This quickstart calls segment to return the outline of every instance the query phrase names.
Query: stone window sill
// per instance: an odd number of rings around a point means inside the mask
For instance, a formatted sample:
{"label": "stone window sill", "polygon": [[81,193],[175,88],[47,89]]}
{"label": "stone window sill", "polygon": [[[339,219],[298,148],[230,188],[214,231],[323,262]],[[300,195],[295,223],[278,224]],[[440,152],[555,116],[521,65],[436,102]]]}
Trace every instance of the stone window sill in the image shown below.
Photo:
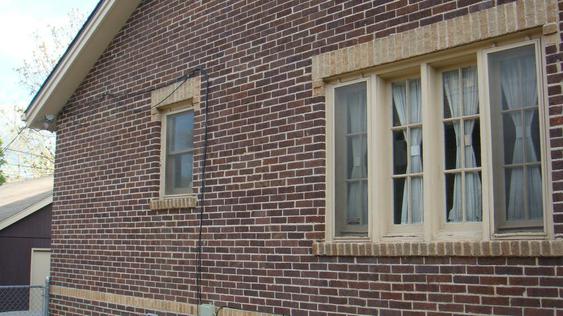
{"label": "stone window sill", "polygon": [[374,256],[384,257],[405,256],[453,256],[476,257],[496,257],[500,256],[511,257],[552,257],[563,256],[563,240],[501,240],[497,241],[455,241],[433,242],[409,242],[387,243],[345,242],[317,242],[313,244],[312,250],[314,255],[319,256],[355,256],[359,257]]}
{"label": "stone window sill", "polygon": [[181,196],[161,197],[154,199],[150,201],[150,209],[152,210],[173,209],[177,209],[186,208],[188,209],[197,207],[197,197],[194,195],[184,195],[186,196]]}

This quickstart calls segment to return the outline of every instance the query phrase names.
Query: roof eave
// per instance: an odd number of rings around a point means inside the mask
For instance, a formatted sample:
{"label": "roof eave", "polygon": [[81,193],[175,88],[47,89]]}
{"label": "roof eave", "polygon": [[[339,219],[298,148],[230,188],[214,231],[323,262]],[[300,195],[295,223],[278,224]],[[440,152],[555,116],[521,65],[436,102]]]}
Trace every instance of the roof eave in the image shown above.
{"label": "roof eave", "polygon": [[27,127],[45,129],[44,123],[47,115],[56,115],[62,110],[66,103],[113,39],[121,29],[140,2],[142,0],[103,0],[92,16],[88,20],[84,26],[41,87],[29,105],[24,115]]}
{"label": "roof eave", "polygon": [[0,231],[25,218],[33,214],[39,210],[52,203],[53,199],[52,194],[46,198],[40,201],[13,215],[1,221],[0,222]]}

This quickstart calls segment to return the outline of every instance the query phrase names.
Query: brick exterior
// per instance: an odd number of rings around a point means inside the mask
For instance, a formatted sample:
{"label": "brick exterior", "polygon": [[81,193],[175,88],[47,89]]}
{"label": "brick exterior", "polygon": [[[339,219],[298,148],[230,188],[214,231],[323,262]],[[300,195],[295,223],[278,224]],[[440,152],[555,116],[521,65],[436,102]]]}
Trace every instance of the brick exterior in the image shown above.
{"label": "brick exterior", "polygon": [[[325,96],[313,94],[312,57],[512,2],[504,0],[473,0],[323,1],[319,0],[253,1],[183,1],[151,0],[142,3],[93,68],[58,118],[52,245],[52,283],[57,287],[116,294],[140,298],[195,304],[195,248],[197,236],[197,212],[193,209],[150,209],[150,201],[159,197],[160,123],[151,119],[151,93],[132,96],[134,92],[168,85],[195,66],[205,65],[212,81],[210,100],[210,135],[207,206],[204,217],[203,300],[235,309],[287,315],[448,315],[452,314],[563,315],[563,257],[381,256],[314,256],[313,244],[324,239],[325,191]],[[563,235],[563,103],[561,57],[562,46],[555,44],[545,47],[550,122],[549,141],[551,148],[555,233]],[[50,308],[53,315],[141,315],[152,310],[62,295],[63,291],[53,293]],[[196,113],[196,146],[201,149],[201,107]],[[197,183],[201,150],[194,170]],[[559,14],[563,14],[563,3],[559,3]]]}

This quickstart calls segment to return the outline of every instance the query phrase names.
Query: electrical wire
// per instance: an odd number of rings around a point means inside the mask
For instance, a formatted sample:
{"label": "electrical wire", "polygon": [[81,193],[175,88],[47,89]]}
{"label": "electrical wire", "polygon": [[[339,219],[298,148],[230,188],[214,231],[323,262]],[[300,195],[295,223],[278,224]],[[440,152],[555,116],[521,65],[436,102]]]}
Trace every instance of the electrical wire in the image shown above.
{"label": "electrical wire", "polygon": [[19,164],[17,164],[6,162],[5,165],[21,168],[27,168],[31,169],[49,171],[53,171],[53,169],[49,168],[45,168],[31,165]]}
{"label": "electrical wire", "polygon": [[21,134],[26,127],[22,127],[18,132],[0,151],[0,155],[2,155],[8,148]]}
{"label": "electrical wire", "polygon": [[[183,75],[173,81],[172,83],[169,81],[148,89],[143,90],[133,93],[113,94],[106,91],[102,92],[102,101],[108,97],[116,99],[124,99],[146,94],[158,89],[168,86],[175,82],[181,82],[169,94],[156,104],[149,109],[151,110],[160,105],[164,102],[170,97],[185,83],[186,83],[190,76],[201,68],[197,67],[188,75]],[[9,149],[9,147],[22,133],[26,129],[39,133],[35,129],[24,126],[17,133],[4,147],[0,149],[0,155],[4,154],[8,150],[18,152],[17,150]],[[82,103],[83,106],[87,106],[101,101],[99,98],[95,98],[92,102],[86,104]],[[137,109],[138,112],[143,111],[142,109]]]}
{"label": "electrical wire", "polygon": [[20,153],[33,156],[40,158],[46,159],[47,160],[51,162],[53,162],[53,160],[52,158],[41,154],[37,154],[29,152],[19,150],[8,148],[6,148],[5,151],[8,151]]}
{"label": "electrical wire", "polygon": [[202,303],[202,287],[201,283],[202,271],[202,255],[203,249],[202,242],[203,218],[205,203],[205,196],[206,186],[205,182],[208,146],[208,112],[209,90],[210,85],[208,73],[203,67],[199,66],[192,70],[190,74],[186,77],[189,77],[198,71],[202,75],[205,83],[205,91],[204,114],[203,124],[204,128],[203,155],[200,178],[201,183],[199,195],[200,206],[199,219],[198,242],[197,247],[196,274],[196,290],[198,305],[198,316],[199,314],[199,307]]}
{"label": "electrical wire", "polygon": [[[205,195],[206,187],[205,183],[207,159],[208,147],[208,110],[209,92],[210,84],[207,70],[201,66],[196,66],[189,73],[178,78],[172,82],[180,82],[169,94],[157,103],[149,108],[151,110],[159,106],[170,97],[197,72],[201,74],[205,83],[204,119],[203,120],[204,133],[203,152],[203,157],[201,167],[201,174],[200,178],[201,184],[199,195],[199,203],[200,207],[199,214],[198,237],[196,259],[196,293],[198,305],[198,316],[199,314],[199,307],[202,303],[202,287],[201,283],[202,269],[202,256],[203,248],[202,243],[203,217],[205,205]],[[117,95],[106,92],[103,93],[104,100],[108,96],[115,99],[127,98],[148,93],[161,88],[168,86],[173,83],[169,82],[149,89],[127,94]],[[141,108],[134,111],[143,111]]]}

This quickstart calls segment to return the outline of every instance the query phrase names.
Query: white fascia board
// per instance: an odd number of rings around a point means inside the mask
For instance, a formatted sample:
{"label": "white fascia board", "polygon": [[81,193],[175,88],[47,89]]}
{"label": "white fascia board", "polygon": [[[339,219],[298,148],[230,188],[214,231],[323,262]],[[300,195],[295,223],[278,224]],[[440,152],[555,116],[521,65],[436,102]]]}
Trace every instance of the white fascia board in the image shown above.
{"label": "white fascia board", "polygon": [[25,113],[24,118],[27,127],[43,129],[43,123],[46,115],[57,115],[103,53],[109,44],[124,25],[129,17],[142,0],[104,0],[97,11],[80,33],[77,38],[59,62],[48,79],[44,83]]}
{"label": "white fascia board", "polygon": [[7,227],[8,227],[26,217],[32,214],[53,202],[53,198],[52,195],[30,206],[24,210],[7,218],[0,222],[0,231]]}

